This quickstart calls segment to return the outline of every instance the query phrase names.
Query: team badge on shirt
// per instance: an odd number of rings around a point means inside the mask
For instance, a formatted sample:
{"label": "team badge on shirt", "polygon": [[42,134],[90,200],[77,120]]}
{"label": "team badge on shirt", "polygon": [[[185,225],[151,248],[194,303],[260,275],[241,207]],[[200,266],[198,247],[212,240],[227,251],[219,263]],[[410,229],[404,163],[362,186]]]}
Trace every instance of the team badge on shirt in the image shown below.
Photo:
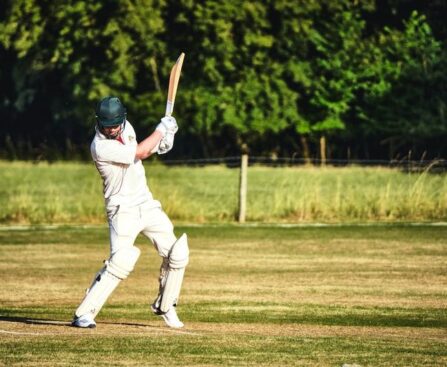
{"label": "team badge on shirt", "polygon": [[128,141],[131,142],[134,140],[134,136],[129,135],[128,137]]}

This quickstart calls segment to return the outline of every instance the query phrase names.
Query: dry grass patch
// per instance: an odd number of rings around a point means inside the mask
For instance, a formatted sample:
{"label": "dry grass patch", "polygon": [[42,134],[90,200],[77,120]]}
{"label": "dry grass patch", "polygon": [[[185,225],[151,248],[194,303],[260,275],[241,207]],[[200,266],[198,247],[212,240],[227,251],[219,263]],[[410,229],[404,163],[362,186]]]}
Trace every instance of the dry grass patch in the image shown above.
{"label": "dry grass patch", "polygon": [[107,365],[132,366],[150,365],[213,366],[340,366],[344,363],[356,363],[363,366],[402,366],[415,365],[438,366],[447,364],[446,262],[447,256],[447,227],[380,227],[376,229],[365,227],[321,229],[216,226],[180,228],[190,235],[191,257],[178,310],[187,327],[182,330],[167,329],[160,318],[150,313],[149,304],[157,292],[157,277],[160,260],[149,243],[141,237],[136,241],[143,253],[133,274],[120,285],[98,317],[97,330],[80,330],[68,326],[75,308],[108,251],[107,232],[103,229],[72,229],[5,231],[0,232],[0,365],[27,366]]}
{"label": "dry grass patch", "polygon": [[5,338],[15,338],[22,337],[27,338],[67,336],[71,337],[120,336],[141,336],[154,337],[170,335],[184,335],[200,337],[213,336],[231,337],[236,335],[257,336],[282,337],[321,338],[326,337],[356,337],[385,339],[390,338],[407,338],[445,342],[446,336],[446,331],[442,329],[406,327],[401,328],[383,327],[333,326],[323,325],[291,325],[228,323],[214,323],[190,322],[182,329],[174,329],[166,327],[162,321],[131,322],[121,321],[99,321],[96,329],[81,329],[71,327],[69,322],[65,321],[34,319],[28,319],[16,320],[12,319],[8,321],[0,320],[0,335]]}

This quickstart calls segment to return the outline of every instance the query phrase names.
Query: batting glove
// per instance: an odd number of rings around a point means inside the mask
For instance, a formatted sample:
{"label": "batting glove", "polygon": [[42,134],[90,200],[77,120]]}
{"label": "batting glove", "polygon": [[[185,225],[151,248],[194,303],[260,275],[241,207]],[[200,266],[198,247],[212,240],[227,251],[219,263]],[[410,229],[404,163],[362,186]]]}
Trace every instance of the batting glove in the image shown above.
{"label": "batting glove", "polygon": [[156,130],[157,130],[161,132],[163,137],[169,132],[173,135],[177,132],[178,128],[178,126],[175,118],[171,116],[166,116],[161,119],[161,122],[157,125]]}
{"label": "batting glove", "polygon": [[159,155],[165,154],[170,151],[173,147],[174,143],[174,133],[172,133],[168,131],[164,137],[161,140],[158,147],[157,152]]}

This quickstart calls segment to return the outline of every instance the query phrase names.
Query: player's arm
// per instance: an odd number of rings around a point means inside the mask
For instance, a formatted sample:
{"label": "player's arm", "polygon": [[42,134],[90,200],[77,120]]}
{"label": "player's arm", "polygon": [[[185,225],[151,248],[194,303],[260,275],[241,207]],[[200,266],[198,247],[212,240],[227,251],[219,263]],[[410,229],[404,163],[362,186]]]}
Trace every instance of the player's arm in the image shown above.
{"label": "player's arm", "polygon": [[136,160],[142,160],[147,158],[155,152],[156,152],[156,148],[159,144],[162,138],[163,138],[163,134],[160,130],[155,130],[154,132],[145,139],[138,144],[137,147],[135,157]]}
{"label": "player's arm", "polygon": [[162,118],[160,123],[157,126],[154,132],[141,142],[137,146],[135,158],[140,160],[148,158],[152,154],[156,152],[160,154],[166,153],[168,151],[172,148],[174,141],[174,136],[178,129],[178,127],[175,118],[171,116]]}

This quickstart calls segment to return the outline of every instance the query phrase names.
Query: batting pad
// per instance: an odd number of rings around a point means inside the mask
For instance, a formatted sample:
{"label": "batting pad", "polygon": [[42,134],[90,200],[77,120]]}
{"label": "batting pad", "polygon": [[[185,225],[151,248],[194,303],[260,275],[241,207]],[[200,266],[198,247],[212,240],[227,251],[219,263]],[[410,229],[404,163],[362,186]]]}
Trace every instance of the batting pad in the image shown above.
{"label": "batting pad", "polygon": [[162,312],[167,312],[173,305],[177,304],[182,284],[185,271],[185,268],[189,261],[189,249],[186,234],[183,234],[175,243],[172,248],[168,261],[169,267],[166,276],[165,282],[161,296],[160,306],[159,307]]}
{"label": "batting pad", "polygon": [[169,264],[170,268],[176,268],[174,269],[182,268],[186,267],[189,261],[189,249],[187,239],[187,235],[184,233],[174,244],[170,252],[169,257]]}
{"label": "batting pad", "polygon": [[173,305],[177,304],[182,284],[185,271],[185,267],[180,269],[169,269],[167,276],[166,283],[163,292],[160,304],[160,310],[163,312],[167,312]]}
{"label": "batting pad", "polygon": [[140,255],[140,251],[137,247],[133,246],[128,248],[123,248],[115,252],[111,257],[106,263],[106,267],[109,272],[117,277],[121,279],[127,278],[129,274],[133,271],[135,265]]}
{"label": "batting pad", "polygon": [[78,308],[75,313],[76,317],[80,317],[89,313],[93,315],[94,319],[101,309],[108,298],[118,285],[121,281],[121,280],[107,271],[105,267],[97,276],[93,285],[88,291],[86,295]]}
{"label": "batting pad", "polygon": [[140,250],[135,247],[119,249],[117,252],[113,254],[109,260],[105,262],[104,268],[100,270],[83,300],[74,314],[78,317],[91,313],[94,319],[109,297],[121,281],[126,278],[134,268],[140,254]]}

